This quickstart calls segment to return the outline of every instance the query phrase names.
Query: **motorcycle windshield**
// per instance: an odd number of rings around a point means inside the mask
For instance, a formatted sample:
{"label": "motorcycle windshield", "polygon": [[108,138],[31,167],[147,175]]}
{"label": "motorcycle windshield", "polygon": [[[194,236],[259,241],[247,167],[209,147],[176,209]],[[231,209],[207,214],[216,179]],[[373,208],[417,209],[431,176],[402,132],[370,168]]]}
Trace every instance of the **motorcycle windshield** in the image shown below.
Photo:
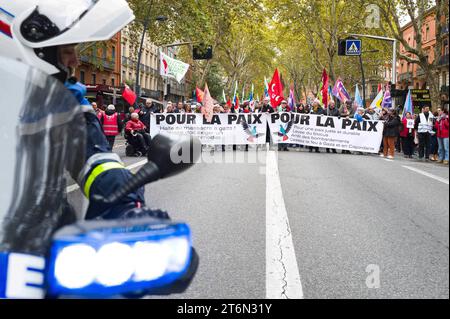
{"label": "motorcycle windshield", "polygon": [[0,251],[10,251],[40,255],[46,254],[54,232],[68,220],[70,212],[65,193],[66,183],[64,175],[66,169],[72,176],[76,176],[84,164],[85,155],[86,127],[81,107],[67,89],[54,78],[19,62],[0,57],[0,109],[2,113],[0,120],[0,240]]}

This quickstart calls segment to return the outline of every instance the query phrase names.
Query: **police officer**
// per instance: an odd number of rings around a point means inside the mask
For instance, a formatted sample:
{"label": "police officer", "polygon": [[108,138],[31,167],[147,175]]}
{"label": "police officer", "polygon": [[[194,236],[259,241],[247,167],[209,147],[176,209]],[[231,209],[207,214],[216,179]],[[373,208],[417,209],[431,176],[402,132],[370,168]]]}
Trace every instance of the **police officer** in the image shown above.
{"label": "police officer", "polygon": [[[86,88],[72,77],[74,70],[78,65],[77,44],[87,42],[107,40],[132,21],[135,17],[126,0],[70,0],[71,11],[61,10],[62,1],[24,0],[18,1],[0,0],[0,6],[7,15],[9,28],[7,34],[0,34],[0,56],[18,60],[37,68],[61,81],[74,96],[83,110],[86,124],[87,138],[85,165],[79,173],[77,181],[85,196],[90,200],[94,194],[106,197],[119,189],[132,177],[132,173],[126,169],[119,156],[111,152],[111,147],[102,131],[100,122],[92,106],[85,98]],[[86,214],[87,219],[101,218],[106,219],[118,218],[123,215],[129,210],[144,204],[144,190],[141,188],[136,191],[127,195],[118,204],[110,205],[91,201]]]}

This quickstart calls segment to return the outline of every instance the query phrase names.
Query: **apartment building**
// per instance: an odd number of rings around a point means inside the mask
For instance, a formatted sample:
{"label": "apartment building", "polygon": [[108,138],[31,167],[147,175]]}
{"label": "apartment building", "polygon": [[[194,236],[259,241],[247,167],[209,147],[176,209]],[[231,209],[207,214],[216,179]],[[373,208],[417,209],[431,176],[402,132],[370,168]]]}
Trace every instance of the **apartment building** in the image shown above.
{"label": "apartment building", "polygon": [[[176,47],[170,47],[166,48],[156,46],[151,40],[151,36],[147,33],[144,39],[141,56],[139,75],[139,81],[142,100],[149,98],[156,102],[172,101],[173,102],[184,101],[188,99],[190,95],[190,87],[189,82],[186,78],[180,85],[174,79],[163,79],[160,75],[160,57],[159,52],[162,51],[171,57],[177,58],[177,51]],[[122,55],[121,60],[121,77],[123,82],[128,84],[131,88],[135,88],[137,67],[137,59],[140,42],[140,35],[132,35],[128,28],[122,32],[121,45],[121,51]]]}
{"label": "apartment building", "polygon": [[[448,104],[449,72],[449,40],[448,25],[449,23],[448,16],[443,18],[446,22],[441,34],[436,34],[435,8],[433,8],[428,11],[423,24],[422,33],[423,40],[422,49],[427,52],[429,61],[431,62],[438,58],[439,76],[439,82],[441,90],[441,96],[442,104]],[[397,88],[401,90],[414,89],[428,89],[424,71],[419,65],[411,63],[401,58],[398,69],[399,74],[397,84]],[[416,46],[415,39],[415,31],[411,22],[402,27],[403,36],[410,46]],[[435,57],[435,48],[438,37],[442,38],[443,44],[441,55]],[[405,55],[412,56],[412,54],[407,52],[404,47],[400,44],[400,53]]]}

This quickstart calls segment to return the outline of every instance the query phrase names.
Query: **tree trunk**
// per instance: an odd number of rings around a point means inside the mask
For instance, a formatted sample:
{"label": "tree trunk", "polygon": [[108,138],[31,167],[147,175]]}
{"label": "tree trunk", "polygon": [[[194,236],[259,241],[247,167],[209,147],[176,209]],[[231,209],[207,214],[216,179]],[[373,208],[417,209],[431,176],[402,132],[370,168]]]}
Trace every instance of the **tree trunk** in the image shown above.
{"label": "tree trunk", "polygon": [[432,72],[430,77],[428,77],[427,82],[429,86],[431,99],[431,107],[432,111],[438,110],[436,109],[440,107],[441,107],[441,97],[439,83],[439,76],[438,72]]}

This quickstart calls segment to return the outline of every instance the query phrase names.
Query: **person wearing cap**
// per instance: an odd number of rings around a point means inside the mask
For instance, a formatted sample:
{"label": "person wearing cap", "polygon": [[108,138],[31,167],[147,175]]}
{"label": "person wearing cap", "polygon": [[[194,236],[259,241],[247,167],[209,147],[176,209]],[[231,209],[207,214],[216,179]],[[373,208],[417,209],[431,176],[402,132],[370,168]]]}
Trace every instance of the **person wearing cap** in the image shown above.
{"label": "person wearing cap", "polygon": [[102,124],[103,130],[104,133],[112,150],[114,145],[116,136],[122,131],[123,126],[122,122],[119,118],[114,105],[110,104],[107,108],[104,115],[100,120]]}

